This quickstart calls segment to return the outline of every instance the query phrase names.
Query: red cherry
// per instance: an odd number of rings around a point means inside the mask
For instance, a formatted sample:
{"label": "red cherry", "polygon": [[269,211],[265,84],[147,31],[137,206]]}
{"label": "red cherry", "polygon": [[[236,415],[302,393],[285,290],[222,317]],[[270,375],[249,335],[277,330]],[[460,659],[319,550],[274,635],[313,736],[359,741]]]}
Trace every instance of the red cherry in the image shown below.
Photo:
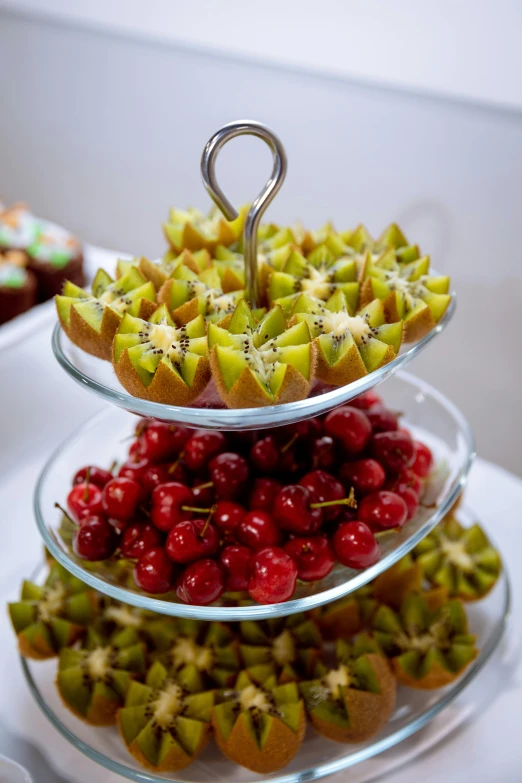
{"label": "red cherry", "polygon": [[86,482],[87,476],[89,474],[89,483],[93,484],[102,489],[108,481],[110,481],[113,477],[112,473],[96,466],[90,465],[82,468],[76,472],[73,478],[72,485],[82,484]]}
{"label": "red cherry", "polygon": [[334,550],[340,563],[348,567],[356,569],[365,569],[376,563],[380,558],[381,554],[380,547],[371,529],[364,523],[358,520],[343,523],[337,528],[333,540]]}
{"label": "red cherry", "polygon": [[193,508],[195,505],[193,494],[190,488],[185,485],[178,482],[167,482],[156,487],[152,494],[152,504],[150,514],[151,521],[159,530],[166,531],[170,530],[176,523],[182,520],[191,518],[192,512],[188,511],[185,507]]}
{"label": "red cherry", "polygon": [[325,435],[312,441],[310,448],[310,450],[312,457],[312,465],[314,469],[330,470],[336,464],[336,458],[334,442],[330,436]]}
{"label": "red cherry", "polygon": [[144,471],[142,475],[141,482],[144,489],[147,493],[152,493],[157,486],[170,482],[178,482],[184,484],[188,481],[188,473],[178,461],[173,463],[162,463],[149,465]]}
{"label": "red cherry", "polygon": [[399,471],[400,472],[386,481],[385,488],[400,494],[402,490],[407,488],[412,489],[419,497],[422,491],[422,484],[420,478],[414,474],[411,468],[403,468]]}
{"label": "red cherry", "polygon": [[228,591],[242,591],[247,590],[248,586],[250,563],[252,556],[252,550],[245,546],[239,545],[230,545],[224,547],[221,551],[219,561],[225,573],[225,589]]}
{"label": "red cherry", "polygon": [[125,478],[115,478],[106,484],[102,492],[102,507],[107,516],[120,521],[128,521],[134,517],[139,503],[142,496],[142,490],[140,484],[131,479]]}
{"label": "red cherry", "polygon": [[174,565],[167,555],[163,547],[158,546],[151,549],[141,556],[137,562],[134,571],[134,576],[136,584],[143,590],[148,593],[155,594],[160,594],[168,592],[174,586],[175,576],[175,570]]}
{"label": "red cherry", "polygon": [[[313,497],[313,501],[319,503],[334,501],[343,499],[345,496],[344,486],[334,476],[324,471],[316,470],[307,474],[300,480],[299,484],[307,489]],[[337,518],[340,514],[342,510],[342,505],[334,506],[336,505],[322,508],[323,516],[324,521],[330,521]]]}
{"label": "red cherry", "polygon": [[192,435],[185,445],[184,454],[185,463],[189,469],[197,472],[202,470],[210,461],[217,454],[224,451],[227,445],[226,438],[222,433],[215,431],[209,431],[201,430]]}
{"label": "red cherry", "polygon": [[375,460],[369,458],[345,463],[341,467],[339,473],[339,477],[346,488],[353,487],[357,494],[364,494],[378,490],[383,487],[386,477],[383,467]]}
{"label": "red cherry", "polygon": [[419,506],[419,497],[411,487],[405,487],[400,489],[397,493],[404,501],[406,504],[408,513],[407,516],[407,521],[411,519],[415,514]]}
{"label": "red cherry", "polygon": [[215,501],[215,489],[212,482],[200,482],[191,487],[197,506],[209,507],[213,505]]}
{"label": "red cherry", "polygon": [[407,520],[408,510],[406,503],[397,493],[384,490],[368,494],[359,503],[357,512],[359,519],[372,527],[387,528],[402,527]]}
{"label": "red cherry", "polygon": [[152,421],[146,425],[142,433],[139,438],[140,444],[140,452],[151,462],[162,462],[175,459],[181,452],[192,434],[191,430],[185,427],[156,421]]}
{"label": "red cherry", "polygon": [[367,410],[375,405],[379,405],[382,404],[382,400],[374,391],[370,390],[354,398],[350,402],[350,406],[363,410]]}
{"label": "red cherry", "polygon": [[256,469],[264,473],[271,473],[278,469],[278,465],[281,449],[272,435],[269,435],[255,442],[250,451],[250,460]]}
{"label": "red cherry", "polygon": [[398,431],[396,432],[385,432],[376,434],[373,439],[372,446],[372,454],[376,460],[380,462],[388,469],[393,472],[398,472],[404,467],[410,467],[415,459],[415,447],[411,438],[403,432]]}
{"label": "red cherry", "polygon": [[248,584],[248,590],[252,599],[262,604],[268,604],[279,603],[289,599],[294,591],[298,572],[296,563],[284,550],[278,547],[267,547],[255,553],[252,557],[250,565],[250,576]]}
{"label": "red cherry", "polygon": [[419,477],[424,478],[428,476],[432,469],[433,461],[433,455],[430,449],[423,443],[419,441],[414,441],[415,451],[415,457],[411,467],[412,471]]}
{"label": "red cherry", "polygon": [[280,482],[272,478],[255,478],[253,488],[249,500],[249,505],[252,510],[256,509],[261,510],[270,511],[273,505],[275,498],[282,486]]}
{"label": "red cherry", "polygon": [[92,561],[100,561],[109,558],[115,551],[118,544],[118,536],[111,524],[105,519],[98,516],[83,519],[79,528],[75,531],[73,539],[73,549],[76,555],[81,558]]}
{"label": "red cherry", "polygon": [[131,444],[128,451],[129,457],[134,457],[141,456],[141,445],[139,440],[134,440]]}
{"label": "red cherry", "polygon": [[243,519],[246,513],[246,509],[239,504],[231,501],[221,500],[216,505],[212,520],[222,533],[229,534],[233,532],[237,526]]}
{"label": "red cherry", "polygon": [[335,558],[334,553],[326,536],[317,535],[319,536],[297,537],[290,540],[284,545],[285,552],[290,555],[297,565],[298,573],[298,578],[304,581],[315,581],[323,578],[330,573],[335,563]]}
{"label": "red cherry", "polygon": [[218,599],[223,593],[225,589],[225,576],[224,569],[214,561],[209,559],[203,559],[190,564],[185,570],[178,583],[177,590],[178,597],[187,604],[198,605],[206,605]]}
{"label": "red cherry", "polygon": [[140,557],[149,550],[161,544],[161,536],[157,529],[151,524],[142,522],[136,522],[126,527],[123,533],[120,547],[123,557],[131,559],[135,559]]}
{"label": "red cherry", "polygon": [[215,526],[204,519],[198,518],[190,520],[184,520],[175,524],[168,533],[166,544],[166,552],[173,562],[185,564],[215,554],[219,547],[219,534]]}
{"label": "red cherry", "polygon": [[398,419],[397,415],[382,405],[375,405],[366,411],[366,415],[370,421],[374,434],[380,432],[396,431],[398,428]]}
{"label": "red cherry", "polygon": [[311,505],[314,499],[310,491],[301,485],[287,485],[277,494],[273,507],[273,514],[275,522],[283,529],[293,533],[300,534],[314,533],[321,525],[323,520],[323,508],[312,508]]}
{"label": "red cherry", "polygon": [[122,478],[127,478],[142,484],[145,471],[149,468],[150,463],[148,459],[142,456],[132,457],[122,464],[118,472],[118,476]]}
{"label": "red cherry", "polygon": [[314,437],[316,438],[321,436],[322,432],[322,425],[320,420],[316,417],[304,420],[303,420],[290,425],[286,425],[277,429],[278,434],[280,434],[286,444],[287,443],[294,438],[304,439]]}
{"label": "red cherry", "polygon": [[239,541],[255,551],[265,547],[279,544],[281,540],[281,534],[272,516],[265,511],[258,510],[254,510],[245,514],[235,529],[236,536]]}
{"label": "red cherry", "polygon": [[102,510],[102,490],[94,484],[89,483],[87,484],[83,482],[74,486],[67,495],[67,506],[74,519],[78,522],[87,517],[99,514]]}
{"label": "red cherry", "polygon": [[355,408],[348,406],[342,406],[330,412],[326,417],[324,421],[324,426],[325,432],[335,440],[340,441],[346,453],[350,455],[354,455],[362,451],[365,447],[370,439],[372,432],[372,428],[368,418],[363,412]]}
{"label": "red cherry", "polygon": [[237,497],[245,486],[249,476],[249,469],[246,460],[238,454],[231,452],[224,452],[213,458],[209,464],[211,478],[214,485],[217,496],[223,499],[231,499]]}

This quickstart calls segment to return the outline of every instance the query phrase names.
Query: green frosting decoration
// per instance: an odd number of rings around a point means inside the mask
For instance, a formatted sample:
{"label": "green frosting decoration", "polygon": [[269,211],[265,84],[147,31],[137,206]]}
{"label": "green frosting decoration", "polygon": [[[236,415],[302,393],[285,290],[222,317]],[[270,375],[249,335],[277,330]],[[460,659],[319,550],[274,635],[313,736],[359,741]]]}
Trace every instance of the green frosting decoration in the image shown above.
{"label": "green frosting decoration", "polygon": [[0,287],[3,287],[15,289],[20,289],[24,287],[27,278],[27,274],[25,269],[9,264],[0,266]]}

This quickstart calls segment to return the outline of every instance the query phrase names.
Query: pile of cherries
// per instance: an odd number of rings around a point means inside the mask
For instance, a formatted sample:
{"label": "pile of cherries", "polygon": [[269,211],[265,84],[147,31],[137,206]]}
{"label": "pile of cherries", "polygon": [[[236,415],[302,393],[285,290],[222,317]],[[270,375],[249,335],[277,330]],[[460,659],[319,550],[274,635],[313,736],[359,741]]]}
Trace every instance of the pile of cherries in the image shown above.
{"label": "pile of cherries", "polygon": [[180,599],[189,604],[206,605],[216,600],[224,593],[249,591],[250,597],[261,604],[287,601],[293,594],[297,579],[308,582],[322,579],[329,574],[336,562],[355,569],[366,569],[380,559],[379,531],[401,528],[418,508],[425,478],[429,475],[433,460],[430,450],[399,426],[398,415],[384,407],[378,395],[369,392],[325,415],[276,429],[254,432],[226,433],[197,430],[146,419],[140,420],[126,460],[116,474],[92,465],[77,471],[67,498],[68,511],[76,525],[72,546],[77,556],[94,562],[118,557],[133,560],[136,585],[149,594],[162,594],[174,589]]}

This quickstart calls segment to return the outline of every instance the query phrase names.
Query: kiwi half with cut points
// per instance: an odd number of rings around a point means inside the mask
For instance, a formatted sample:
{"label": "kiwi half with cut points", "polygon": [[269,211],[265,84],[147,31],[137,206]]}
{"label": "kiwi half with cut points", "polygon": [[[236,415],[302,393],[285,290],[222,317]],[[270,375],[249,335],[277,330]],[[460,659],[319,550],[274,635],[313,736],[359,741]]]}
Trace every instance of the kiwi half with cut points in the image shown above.
{"label": "kiwi half with cut points", "polygon": [[396,258],[393,250],[388,250],[378,260],[367,262],[364,273],[364,280],[361,285],[360,306],[364,305],[376,298],[382,300],[388,323],[404,320],[404,341],[409,342],[419,339],[429,332],[440,320],[448,308],[451,298],[449,292],[450,278],[446,276],[435,277],[429,274],[429,257],[425,256],[409,263],[400,263]]}
{"label": "kiwi half with cut points", "polygon": [[402,340],[403,326],[401,320],[391,324],[386,324],[383,304],[377,299],[371,302],[355,316],[350,315],[342,293],[338,290],[325,304],[307,295],[302,295],[295,300],[290,324],[307,323],[317,352],[317,377],[330,385],[341,386],[352,382],[391,361],[398,353]]}
{"label": "kiwi half with cut points", "polygon": [[297,298],[303,293],[323,301],[330,299],[335,292],[340,291],[344,297],[347,311],[351,314],[355,313],[359,297],[359,284],[357,280],[357,265],[353,258],[336,258],[326,246],[319,247],[307,258],[295,249],[291,254],[281,270],[272,273],[268,282],[267,293],[269,304],[280,304],[286,316],[290,313]]}
{"label": "kiwi half with cut points", "polygon": [[239,300],[244,297],[244,290],[239,290],[226,294],[221,289],[221,281],[215,268],[208,269],[198,275],[186,267],[177,269],[170,278],[166,280],[158,294],[158,302],[166,304],[175,323],[179,326],[187,323],[201,314],[207,321],[224,325],[228,322]]}
{"label": "kiwi half with cut points", "polygon": [[343,639],[350,639],[368,626],[378,606],[377,602],[373,595],[373,589],[371,583],[351,593],[347,596],[313,610],[311,614],[317,623],[324,639],[328,640]]}
{"label": "kiwi half with cut points", "polygon": [[362,635],[351,645],[344,641],[339,641],[336,646],[337,668],[321,670],[321,677],[300,684],[300,690],[304,698],[308,716],[316,731],[334,741],[343,743],[362,742],[377,734],[390,718],[395,706],[396,692],[396,683],[387,661],[376,649],[372,642]]}
{"label": "kiwi half with cut points", "polygon": [[176,327],[166,306],[162,305],[153,314],[148,321],[125,314],[113,342],[113,367],[120,382],[128,392],[137,397],[155,402],[173,405],[189,405],[202,393],[210,379],[205,320],[201,315],[184,325]]}
{"label": "kiwi half with cut points", "polygon": [[184,769],[192,762],[208,741],[210,730],[210,720],[214,697],[212,691],[197,693],[192,690],[189,683],[183,683],[171,676],[165,667],[157,660],[147,672],[145,683],[132,682],[127,692],[124,706],[118,712],[117,721],[120,732],[130,754],[143,766],[156,772],[170,772]]}
{"label": "kiwi half with cut points", "polygon": [[71,341],[90,354],[110,361],[112,340],[121,322],[124,312],[142,318],[148,318],[156,308],[156,293],[153,284],[142,276],[136,267],[132,267],[115,282],[102,268],[95,274],[91,294],[68,281],[64,283],[63,294],[55,297],[57,312],[62,327]]}
{"label": "kiwi half with cut points", "polygon": [[444,519],[427,537],[417,545],[412,554],[415,561],[422,570],[426,579],[434,586],[445,588],[451,598],[457,598],[467,602],[483,598],[495,585],[500,575],[502,567],[500,555],[491,544],[487,536],[479,525],[475,524],[468,528],[463,527],[453,515]]}
{"label": "kiwi half with cut points", "polygon": [[461,603],[452,599],[435,610],[431,609],[423,594],[410,594],[403,601],[398,612],[387,606],[381,605],[373,620],[373,636],[390,662],[398,682],[413,688],[429,690],[445,686],[454,681],[475,658],[478,653],[475,643],[475,637],[469,633],[468,619]]}
{"label": "kiwi half with cut points", "polygon": [[[297,752],[303,740],[306,726],[304,705],[296,683],[290,682],[278,686],[274,672],[261,684],[253,680],[247,672],[243,671],[238,675],[233,689],[217,692],[215,705],[212,712],[212,723],[217,744],[227,757],[238,764],[260,774],[267,774],[283,767],[290,762]],[[269,674],[271,667],[264,667]]]}
{"label": "kiwi half with cut points", "polygon": [[[118,279],[125,275],[132,268],[137,268],[145,280],[152,282],[156,291],[158,291],[175,269],[181,266],[185,267],[196,273],[200,271],[198,262],[194,254],[187,250],[183,250],[179,255],[172,255],[168,260],[164,258],[159,261],[152,261],[145,256],[129,261],[119,260],[116,269],[116,278]],[[205,251],[206,256],[210,259],[209,254]]]}
{"label": "kiwi half with cut points", "polygon": [[315,373],[315,352],[308,327],[304,322],[288,328],[282,309],[278,306],[273,307],[260,321],[256,320],[246,301],[242,299],[238,303],[226,330],[212,323],[208,327],[208,341],[212,371],[218,393],[227,406],[235,408],[258,407],[293,401],[306,398],[309,394]]}
{"label": "kiwi half with cut points", "polygon": [[172,207],[169,213],[169,219],[163,226],[165,237],[174,252],[179,253],[185,248],[191,251],[205,249],[212,253],[218,245],[228,246],[237,241],[242,231],[248,207],[242,207],[237,218],[232,221],[227,221],[219,210],[213,208],[207,217],[197,209],[181,210]]}
{"label": "kiwi half with cut points", "polygon": [[90,724],[99,726],[112,725],[116,722],[116,712],[123,705],[127,691],[131,682],[136,676],[144,674],[146,667],[145,646],[137,640],[137,632],[130,633],[119,645],[109,642],[91,627],[87,639],[87,647],[80,649],[69,648],[61,650],[56,684],[63,703],[78,717]]}
{"label": "kiwi half with cut points", "polygon": [[99,610],[99,595],[92,590],[57,563],[53,563],[45,583],[41,586],[25,579],[22,585],[20,600],[8,605],[9,615],[18,640],[19,651],[24,657],[40,660],[55,657],[62,649],[72,645],[85,636],[86,626],[94,620]]}
{"label": "kiwi half with cut points", "polygon": [[322,638],[318,627],[313,619],[304,615],[294,615],[287,618],[270,619],[265,621],[240,621],[240,652],[243,663],[247,670],[251,667],[268,664],[272,665],[276,671],[278,682],[297,681],[303,677],[309,677],[322,654]]}

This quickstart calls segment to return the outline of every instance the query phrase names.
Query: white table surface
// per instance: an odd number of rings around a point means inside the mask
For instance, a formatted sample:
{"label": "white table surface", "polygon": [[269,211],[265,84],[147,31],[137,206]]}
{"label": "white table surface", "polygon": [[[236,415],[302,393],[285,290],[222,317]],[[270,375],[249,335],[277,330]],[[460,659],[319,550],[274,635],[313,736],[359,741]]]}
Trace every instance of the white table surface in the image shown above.
{"label": "white table surface", "polygon": [[[24,334],[24,344],[13,343],[0,352],[1,401],[0,420],[0,505],[2,511],[0,549],[0,602],[15,598],[21,580],[29,575],[42,555],[42,546],[32,512],[33,487],[44,462],[57,445],[81,423],[103,407],[101,401],[82,389],[66,376],[53,358],[50,343],[52,323],[47,318],[30,338]],[[513,593],[513,610],[509,643],[511,664],[499,693],[493,692],[487,708],[428,752],[380,778],[388,783],[493,783],[522,783],[522,742],[520,735],[522,712],[522,668],[519,651],[521,621],[522,577],[519,560],[522,549],[522,481],[498,467],[478,459],[472,471],[467,492],[467,503],[476,510],[501,550],[510,575]],[[0,633],[3,682],[0,691],[0,752],[28,766],[36,783],[116,783],[122,779],[99,767],[70,746],[46,721],[27,690],[17,659],[14,641],[5,613],[0,612]],[[331,778],[336,783],[360,780],[360,774],[354,768]],[[408,749],[421,748],[429,735],[420,732]]]}

